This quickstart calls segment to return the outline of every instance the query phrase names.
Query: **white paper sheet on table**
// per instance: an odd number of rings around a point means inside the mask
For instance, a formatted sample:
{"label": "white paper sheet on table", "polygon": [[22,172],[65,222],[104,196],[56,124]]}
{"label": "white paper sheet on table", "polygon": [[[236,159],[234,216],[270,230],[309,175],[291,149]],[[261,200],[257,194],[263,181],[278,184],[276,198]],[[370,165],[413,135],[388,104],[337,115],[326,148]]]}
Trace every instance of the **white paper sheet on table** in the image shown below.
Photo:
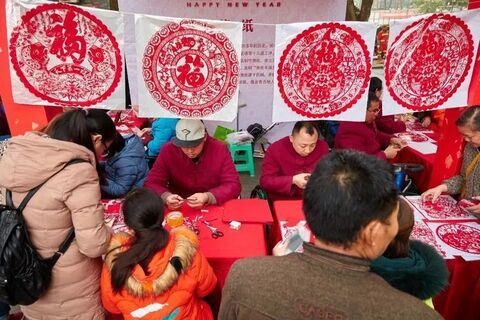
{"label": "white paper sheet on table", "polygon": [[429,221],[469,221],[476,220],[476,217],[464,210],[457,206],[457,201],[448,195],[441,195],[438,201],[445,201],[445,203],[449,203],[451,205],[451,209],[438,213],[430,214],[423,206],[421,196],[410,196],[404,197],[411,205],[414,210],[414,213],[416,216]]}
{"label": "white paper sheet on table", "polygon": [[408,146],[417,151],[423,154],[435,154],[437,150],[437,145],[433,143],[429,140],[430,141],[420,142],[413,142],[409,141],[408,144]]}
{"label": "white paper sheet on table", "polygon": [[433,232],[427,224],[420,218],[416,214],[415,219],[415,224],[412,231],[410,238],[416,240],[420,241],[431,246],[436,249],[436,251],[440,254],[446,259],[453,259],[454,257],[446,252],[439,244]]}
{"label": "white paper sheet on table", "polygon": [[455,256],[459,256],[467,261],[480,260],[480,224],[473,222],[459,222],[455,223],[441,222],[426,222],[427,226],[432,230],[435,237],[441,248],[445,251],[447,255]]}

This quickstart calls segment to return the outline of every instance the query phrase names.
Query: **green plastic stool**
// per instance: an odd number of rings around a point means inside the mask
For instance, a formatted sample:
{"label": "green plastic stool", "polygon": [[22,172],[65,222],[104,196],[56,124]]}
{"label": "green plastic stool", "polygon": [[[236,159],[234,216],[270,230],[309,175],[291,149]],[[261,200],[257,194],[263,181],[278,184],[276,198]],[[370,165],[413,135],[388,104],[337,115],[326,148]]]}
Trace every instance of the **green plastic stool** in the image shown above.
{"label": "green plastic stool", "polygon": [[252,147],[251,143],[247,144],[229,144],[229,149],[236,168],[237,172],[243,172],[248,171],[250,176],[255,176],[255,169],[253,155]]}

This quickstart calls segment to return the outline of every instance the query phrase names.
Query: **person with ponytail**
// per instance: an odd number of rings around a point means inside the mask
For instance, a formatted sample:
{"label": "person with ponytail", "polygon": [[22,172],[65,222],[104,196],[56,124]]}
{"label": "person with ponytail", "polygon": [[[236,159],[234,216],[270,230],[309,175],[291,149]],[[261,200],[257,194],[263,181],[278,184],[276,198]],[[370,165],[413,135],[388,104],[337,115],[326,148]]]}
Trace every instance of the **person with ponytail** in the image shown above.
{"label": "person with ponytail", "polygon": [[[51,257],[65,239],[70,230],[74,229],[75,237],[65,253],[59,259],[53,267],[51,284],[45,293],[33,304],[20,307],[26,319],[31,320],[47,319],[52,320],[100,320],[105,318],[100,298],[100,290],[101,256],[106,252],[110,237],[109,228],[104,224],[103,207],[100,201],[100,192],[99,179],[96,168],[97,160],[108,148],[115,134],[115,127],[112,121],[104,111],[78,109],[65,112],[57,116],[41,132],[30,132],[10,139],[8,147],[0,161],[0,187],[6,188],[12,192],[13,204],[17,207],[29,191],[40,184],[45,183],[31,199],[22,213],[33,245],[42,258]],[[70,162],[77,159],[83,161],[66,166]]]}
{"label": "person with ponytail", "polygon": [[113,314],[122,314],[125,320],[141,319],[148,320],[171,319],[214,319],[210,307],[202,298],[212,292],[216,285],[217,279],[205,257],[198,249],[198,239],[192,231],[185,227],[174,228],[170,233],[162,227],[164,216],[164,203],[157,193],[149,189],[140,188],[132,191],[125,198],[122,208],[126,226],[131,230],[130,234],[118,233],[113,236],[106,256],[101,279],[101,289],[102,301],[105,309]]}

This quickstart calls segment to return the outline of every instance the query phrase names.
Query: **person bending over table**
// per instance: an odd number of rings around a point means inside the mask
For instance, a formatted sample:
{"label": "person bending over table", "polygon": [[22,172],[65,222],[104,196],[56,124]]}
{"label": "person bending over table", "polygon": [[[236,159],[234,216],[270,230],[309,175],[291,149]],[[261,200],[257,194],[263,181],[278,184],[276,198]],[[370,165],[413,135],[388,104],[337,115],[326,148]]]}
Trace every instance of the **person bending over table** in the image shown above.
{"label": "person bending over table", "polygon": [[[463,136],[466,143],[463,154],[463,160],[461,170],[459,174],[450,178],[439,185],[426,191],[422,195],[422,199],[436,201],[442,193],[455,194],[460,194],[460,198],[465,199],[473,199],[480,200],[480,169],[478,164],[480,157],[480,106],[472,106],[462,112],[456,122],[457,127],[459,131]],[[480,216],[480,204],[466,208],[476,216]]]}
{"label": "person bending over table", "polygon": [[[399,150],[406,145],[406,142],[399,138],[394,137],[377,129],[375,121],[380,111],[380,99],[375,95],[370,92],[368,99],[365,122],[351,122],[349,121],[341,122],[335,139],[335,149],[351,149],[361,151],[370,154],[375,155],[379,158],[384,159],[391,159],[395,158]],[[381,149],[385,147],[385,151]]]}
{"label": "person bending over table", "polygon": [[161,195],[162,199],[170,209],[178,209],[186,201],[192,208],[198,208],[210,204],[222,204],[228,200],[237,198],[241,191],[240,180],[227,146],[222,142],[211,137],[206,133],[204,124],[200,120],[190,119],[181,119],[176,126],[176,136],[161,148],[159,155],[145,182],[145,187],[152,189]]}
{"label": "person bending over table", "polygon": [[329,152],[327,143],[319,138],[318,130],[314,123],[306,121],[298,121],[294,126],[291,135],[283,138],[275,142],[267,149],[262,166],[262,173],[260,177],[260,185],[267,193],[271,200],[290,199],[301,199],[302,195],[309,177],[315,166],[320,159]]}
{"label": "person bending over table", "polygon": [[378,117],[376,117],[375,122],[376,125],[379,130],[388,134],[392,134],[406,131],[406,126],[405,122],[399,119],[397,120],[394,115],[383,115],[382,103],[381,98],[383,89],[383,85],[381,79],[377,77],[372,77],[370,81],[369,88],[369,92],[372,93],[380,99],[379,102],[380,111]]}
{"label": "person bending over table", "polygon": [[410,319],[441,319],[440,315],[414,297],[393,288],[379,276],[370,271],[370,262],[382,255],[390,242],[396,236],[398,228],[397,215],[399,209],[398,198],[391,167],[387,162],[363,153],[347,150],[333,152],[321,159],[311,176],[304,191],[303,210],[309,227],[315,237],[314,244],[303,243],[304,252],[275,257],[255,257],[237,261],[230,271],[223,291],[218,320],[246,319],[250,320],[283,319]]}

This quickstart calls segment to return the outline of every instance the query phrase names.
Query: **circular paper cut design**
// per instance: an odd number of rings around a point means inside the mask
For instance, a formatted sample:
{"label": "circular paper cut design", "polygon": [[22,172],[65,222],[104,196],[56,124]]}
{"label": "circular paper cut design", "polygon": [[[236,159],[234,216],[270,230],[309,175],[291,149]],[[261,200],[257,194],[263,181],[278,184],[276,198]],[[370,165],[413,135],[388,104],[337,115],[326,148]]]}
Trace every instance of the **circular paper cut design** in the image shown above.
{"label": "circular paper cut design", "polygon": [[232,44],[225,34],[217,30],[211,25],[191,20],[184,20],[179,23],[171,23],[164,26],[154,34],[147,45],[143,54],[143,76],[146,87],[154,99],[166,110],[183,117],[196,117],[207,116],[221,110],[231,99],[235,94],[238,84],[239,65],[237,55]]}
{"label": "circular paper cut design", "polygon": [[390,95],[402,106],[416,111],[429,109],[440,106],[452,96],[464,81],[471,65],[474,49],[472,35],[468,27],[461,19],[449,14],[435,14],[427,18],[421,19],[409,25],[397,36],[388,52],[385,69],[386,82]]}
{"label": "circular paper cut design", "polygon": [[436,232],[439,238],[444,242],[452,247],[461,251],[466,252],[472,254],[480,254],[480,229],[468,225],[458,224],[443,224],[438,227]]}
{"label": "circular paper cut design", "polygon": [[12,64],[21,81],[31,93],[42,99],[55,104],[74,106],[88,106],[97,104],[107,98],[113,93],[119,82],[122,70],[122,60],[118,43],[109,29],[98,18],[81,8],[64,4],[56,3],[41,5],[28,11],[22,16],[21,23],[13,30],[10,42],[10,55]]}
{"label": "circular paper cut design", "polygon": [[365,91],[369,83],[371,68],[371,57],[365,42],[357,32],[348,26],[337,23],[322,23],[309,28],[298,35],[288,44],[282,55],[278,66],[277,79],[281,95],[286,104],[296,113],[312,118],[321,118],[335,115],[343,112],[353,106],[360,98]]}

